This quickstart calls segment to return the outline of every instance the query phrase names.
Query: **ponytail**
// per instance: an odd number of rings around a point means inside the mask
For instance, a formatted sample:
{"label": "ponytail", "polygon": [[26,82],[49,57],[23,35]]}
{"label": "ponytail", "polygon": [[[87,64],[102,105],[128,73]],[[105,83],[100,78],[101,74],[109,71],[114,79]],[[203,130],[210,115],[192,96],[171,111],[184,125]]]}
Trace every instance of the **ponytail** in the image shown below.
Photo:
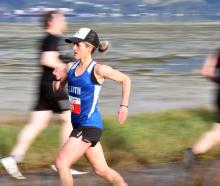
{"label": "ponytail", "polygon": [[102,53],[108,52],[107,51],[109,47],[110,46],[109,41],[105,40],[106,41],[100,41],[99,48],[98,46],[98,50],[101,54]]}

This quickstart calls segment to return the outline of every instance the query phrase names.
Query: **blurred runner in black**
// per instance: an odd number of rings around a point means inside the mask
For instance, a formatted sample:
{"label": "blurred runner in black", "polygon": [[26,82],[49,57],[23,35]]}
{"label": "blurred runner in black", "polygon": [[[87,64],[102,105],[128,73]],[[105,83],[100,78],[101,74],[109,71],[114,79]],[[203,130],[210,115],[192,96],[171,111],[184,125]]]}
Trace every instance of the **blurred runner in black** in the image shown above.
{"label": "blurred runner in black", "polygon": [[17,163],[19,163],[23,160],[27,150],[35,139],[48,125],[53,113],[59,114],[59,118],[62,122],[62,128],[60,134],[60,145],[63,145],[68,138],[72,130],[70,118],[69,101],[66,92],[62,91],[55,93],[53,92],[52,85],[53,77],[52,73],[55,67],[60,67],[58,68],[64,69],[66,65],[60,60],[59,41],[63,33],[66,29],[67,25],[65,18],[62,14],[56,11],[51,11],[44,14],[42,22],[45,29],[45,35],[42,39],[40,49],[40,65],[42,69],[39,85],[39,93],[38,97],[30,117],[29,123],[23,128],[18,136],[16,143],[8,157],[1,159],[1,163],[9,174],[14,177],[18,179],[25,179],[17,167]]}
{"label": "blurred runner in black", "polygon": [[185,150],[184,159],[184,161],[186,168],[191,168],[195,161],[196,156],[200,154],[206,153],[208,151],[216,145],[220,143],[220,49],[218,49],[215,53],[211,54],[206,60],[202,68],[201,73],[203,76],[216,83],[217,87],[216,96],[217,116],[218,117],[213,127],[213,128],[208,131],[203,135],[201,137],[195,144],[192,148],[189,148]]}

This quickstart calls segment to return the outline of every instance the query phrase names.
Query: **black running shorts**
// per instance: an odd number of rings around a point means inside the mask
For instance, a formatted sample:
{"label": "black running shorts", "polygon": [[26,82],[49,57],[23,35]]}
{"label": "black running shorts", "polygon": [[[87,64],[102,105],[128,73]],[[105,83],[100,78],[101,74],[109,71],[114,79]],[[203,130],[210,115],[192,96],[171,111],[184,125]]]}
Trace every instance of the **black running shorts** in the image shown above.
{"label": "black running shorts", "polygon": [[33,110],[36,111],[43,111],[50,110],[54,112],[55,113],[60,113],[64,111],[70,110],[70,106],[69,99],[67,93],[63,90],[60,91],[56,93],[54,93],[52,86],[52,82],[41,82],[40,85],[40,91],[39,93],[37,102],[36,102]]}
{"label": "black running shorts", "polygon": [[70,137],[75,137],[77,138],[82,137],[82,141],[89,143],[91,143],[91,147],[94,147],[99,141],[101,137],[103,130],[99,128],[90,126],[80,126],[78,127],[73,129],[72,133],[71,131]]}
{"label": "black running shorts", "polygon": [[33,110],[36,111],[43,111],[50,110],[54,112],[55,113],[62,113],[64,111],[70,110],[70,107],[69,100],[65,99],[64,100],[54,99],[50,99],[42,98],[43,97],[39,98]]}

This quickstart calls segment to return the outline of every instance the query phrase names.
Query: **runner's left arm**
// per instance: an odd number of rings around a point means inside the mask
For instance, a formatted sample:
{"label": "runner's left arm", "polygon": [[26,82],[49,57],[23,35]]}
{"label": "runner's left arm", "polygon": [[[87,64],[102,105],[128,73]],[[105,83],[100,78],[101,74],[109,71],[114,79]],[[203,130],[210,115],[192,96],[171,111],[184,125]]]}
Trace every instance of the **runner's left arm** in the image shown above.
{"label": "runner's left arm", "polygon": [[98,81],[98,82],[103,83],[106,78],[113,80],[117,82],[121,83],[122,87],[122,95],[121,102],[118,114],[118,121],[121,125],[126,119],[128,114],[128,105],[130,93],[131,86],[131,82],[129,77],[125,74],[111,67],[110,66],[97,64],[95,70],[95,74]]}

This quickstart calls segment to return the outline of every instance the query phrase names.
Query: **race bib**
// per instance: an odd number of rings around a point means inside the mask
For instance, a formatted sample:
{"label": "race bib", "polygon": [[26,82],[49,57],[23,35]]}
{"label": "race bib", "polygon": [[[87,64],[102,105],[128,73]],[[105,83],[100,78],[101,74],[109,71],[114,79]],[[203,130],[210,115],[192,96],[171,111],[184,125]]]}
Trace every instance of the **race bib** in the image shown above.
{"label": "race bib", "polygon": [[71,108],[71,112],[75,114],[80,114],[81,110],[81,102],[80,98],[69,96],[70,104],[71,104],[70,107]]}

